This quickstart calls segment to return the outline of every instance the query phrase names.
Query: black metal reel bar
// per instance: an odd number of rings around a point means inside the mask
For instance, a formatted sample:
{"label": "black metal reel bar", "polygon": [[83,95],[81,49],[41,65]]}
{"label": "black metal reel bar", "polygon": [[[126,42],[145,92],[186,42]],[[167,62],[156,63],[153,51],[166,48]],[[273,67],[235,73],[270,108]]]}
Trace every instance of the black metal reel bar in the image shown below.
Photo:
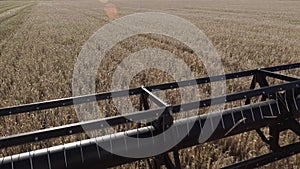
{"label": "black metal reel bar", "polygon": [[[223,168],[221,169],[250,169],[268,164],[296,154],[300,153],[300,142],[294,143],[281,147],[279,144],[279,136],[280,132],[285,131],[289,129],[294,132],[298,136],[300,136],[300,124],[298,120],[295,120],[300,116],[293,112],[299,112],[299,105],[297,105],[295,100],[300,99],[300,89],[295,89],[289,90],[282,94],[281,98],[288,101],[284,102],[277,100],[278,104],[282,108],[288,113],[283,116],[281,116],[281,120],[276,123],[270,124],[266,126],[269,130],[270,137],[268,140],[267,138],[260,129],[261,128],[256,128],[256,130],[263,142],[267,143],[270,147],[271,152],[269,153],[236,163]],[[272,118],[278,118],[277,114],[275,117],[269,117]],[[294,96],[297,92],[296,97]]]}
{"label": "black metal reel bar", "polygon": [[[293,112],[299,111],[299,108],[296,103],[296,96],[300,97],[300,90],[296,88],[296,89],[293,88],[285,91],[284,93],[280,93],[264,94],[261,99],[261,101],[265,101],[267,99],[273,99],[277,100],[278,104],[288,112],[282,119],[281,121],[268,126],[269,130],[270,138],[268,139],[260,129],[261,128],[257,128],[256,131],[262,140],[269,145],[272,152],[247,160],[242,161],[223,168],[224,169],[248,168],[252,168],[260,166],[288,157],[294,154],[300,153],[300,143],[296,143],[292,144],[282,147],[279,144],[279,138],[280,132],[290,129],[297,135],[300,136],[300,123],[296,119],[297,117]],[[254,89],[257,82],[260,87],[265,87],[269,86],[269,84],[266,77],[271,77],[282,80],[287,81],[295,81],[300,80],[299,78],[284,75],[264,70],[259,70],[253,77],[251,84],[250,89]],[[247,98],[245,104],[250,104],[250,98]],[[290,103],[295,103],[294,106]],[[273,116],[272,118],[278,118]]]}
{"label": "black metal reel bar", "polygon": [[[112,97],[112,96],[117,97],[121,97],[129,95],[134,95],[143,93],[144,91],[140,88],[134,88],[132,89],[119,91],[102,93],[98,94],[94,94],[83,96],[73,97],[61,99],[53,100],[22,105],[18,106],[14,106],[5,108],[0,108],[0,116],[5,116],[15,114],[30,112],[40,110],[44,110],[54,108],[62,107],[91,102],[108,99]],[[151,91],[156,89],[163,90],[194,85],[195,80],[197,84],[202,84],[219,81],[226,80],[254,75],[258,71],[263,70],[271,72],[279,71],[297,68],[300,68],[300,63],[291,64],[287,65],[271,67],[270,68],[258,69],[223,75],[195,79],[178,82],[167,83],[165,84],[154,85],[146,87],[149,91]]]}
{"label": "black metal reel bar", "polygon": [[[5,147],[22,144],[35,141],[62,136],[71,135],[76,133],[80,133],[84,132],[82,125],[86,129],[90,130],[97,129],[106,122],[111,126],[127,123],[133,116],[135,119],[140,115],[144,117],[146,113],[146,117],[151,118],[155,117],[156,113],[162,111],[167,112],[166,110],[176,113],[193,109],[198,108],[210,106],[211,100],[217,100],[219,101],[214,103],[220,103],[234,101],[242,99],[246,97],[248,98],[260,95],[265,93],[266,94],[279,91],[280,90],[286,90],[292,87],[299,86],[299,83],[295,82],[293,83],[286,84],[270,87],[272,88],[264,88],[258,89],[254,91],[248,91],[232,94],[227,95],[226,97],[222,96],[216,98],[193,102],[181,105],[175,105],[171,107],[153,95],[147,88],[143,87],[135,89],[131,89],[128,91],[136,91],[139,89],[141,90],[142,96],[146,93],[151,96],[150,98],[155,101],[159,106],[163,106],[165,107],[155,110],[148,110],[144,112],[138,112],[122,116],[116,116],[103,119],[99,119],[90,121],[71,124],[43,130],[26,133],[0,138],[0,147]],[[21,107],[33,108],[35,111],[34,105],[39,107],[39,104],[45,104],[47,108],[47,106],[52,105],[52,102],[56,103],[65,101],[71,99],[70,98],[66,99],[62,99],[58,100],[32,104],[7,108],[0,109],[0,113],[3,112],[7,112],[13,109],[21,111]],[[224,75],[229,78],[236,78],[248,75],[253,75],[255,76],[262,71],[260,70],[254,70],[250,71]],[[300,63],[296,64],[288,65],[263,69],[266,71],[273,71],[284,70],[292,68],[296,68],[300,67]],[[206,83],[207,78],[202,78],[197,80],[198,83]],[[217,81],[221,80],[222,76],[218,76],[210,78]],[[107,93],[97,95],[103,98],[109,93]],[[165,86],[172,86],[177,83],[170,83]],[[161,89],[166,89],[164,85],[159,85]],[[189,81],[179,82],[180,83],[189,84]],[[126,93],[126,91],[120,91],[121,95]],[[149,105],[144,105],[146,109],[149,109]],[[151,86],[148,88],[157,88],[157,86]],[[89,96],[84,96],[79,98],[91,97]]]}
{"label": "black metal reel bar", "polygon": [[[298,121],[293,118],[291,113],[291,115],[282,121],[281,123],[270,126],[269,127],[270,135],[270,139],[267,139],[266,137],[260,129],[257,129],[256,131],[263,141],[269,145],[271,150],[273,151],[277,151],[280,149],[279,142],[279,136],[280,132],[290,129],[296,133],[298,135],[300,135],[300,125]],[[251,84],[250,89],[254,89],[256,85],[256,83],[258,83],[260,87],[265,87],[269,86],[269,84],[266,77],[272,77],[276,79],[287,81],[295,81],[300,80],[299,78],[284,75],[264,70],[260,70],[256,72],[256,73],[253,77]],[[287,102],[288,99],[290,103],[294,101],[292,100],[295,96],[294,89],[292,90],[288,90],[286,91],[284,96],[281,94],[277,93],[267,94],[269,95],[264,94],[260,101],[264,101],[268,98],[271,99],[275,99],[284,107],[289,111],[288,100]],[[250,104],[250,98],[246,98],[245,104]],[[298,111],[298,107],[296,107],[297,109]]]}
{"label": "black metal reel bar", "polygon": [[80,133],[84,132],[83,128],[86,130],[94,130],[99,129],[107,123],[111,126],[113,126],[127,123],[129,120],[127,119],[140,119],[152,121],[153,119],[157,118],[157,112],[162,112],[167,109],[171,109],[172,113],[177,113],[183,111],[193,110],[198,108],[211,106],[212,100],[214,100],[213,104],[220,104],[226,102],[230,102],[247,98],[258,96],[265,94],[269,94],[287,90],[300,87],[300,79],[299,81],[291,82],[284,84],[256,89],[227,95],[209,99],[171,106],[166,108],[161,108],[132,113],[126,115],[122,115],[89,121],[76,123],[57,127],[36,131],[6,137],[0,138],[0,147],[2,148],[10,146],[23,144],[61,136],[71,135],[76,133]]}
{"label": "black metal reel bar", "polygon": [[[300,125],[298,121],[294,119],[292,114],[287,114],[285,118],[278,124],[276,124],[269,126],[270,130],[270,136],[271,134],[270,141],[266,138],[260,129],[255,129],[264,142],[270,145],[270,150],[277,151],[281,150],[279,144],[278,145],[279,139],[279,133],[285,130],[290,129],[300,136]],[[255,73],[251,84],[250,89],[254,89],[257,82],[262,87],[269,86],[266,77],[270,77],[281,80],[290,82],[300,80],[299,78],[288,76],[265,70],[258,69]],[[168,153],[162,154],[154,158],[154,163],[152,168],[159,169],[162,165],[166,165],[168,169],[180,168],[180,162],[178,153],[178,149],[173,151],[175,161],[174,165],[171,160]],[[280,158],[283,158],[289,155],[288,153],[276,154],[276,158],[273,158],[274,154],[270,153],[270,154],[240,163],[238,166],[243,166],[245,162],[247,166],[257,166],[269,163]],[[143,105],[145,110],[149,109],[148,98],[161,107],[167,107],[168,105],[162,101],[149,91],[143,87],[142,88],[145,92],[141,96],[141,109]],[[164,114],[160,117],[161,121],[168,121],[167,125],[173,124],[172,117],[166,110],[165,116]],[[263,93],[261,101],[265,101],[267,98],[272,99],[276,99],[278,102],[278,98],[276,98],[274,93],[268,93],[268,95]],[[164,131],[170,126],[164,127],[166,126],[160,126],[160,128],[156,127],[154,129]],[[281,102],[281,107],[289,107],[285,103]],[[286,96],[282,96],[278,93],[276,93],[276,96],[281,96],[280,99],[288,97]],[[158,125],[156,124],[166,124],[156,120],[154,124]],[[251,98],[248,97],[246,100],[246,104],[249,104]],[[291,98],[296,99],[292,96],[289,96],[288,99]],[[148,159],[149,166],[152,165]],[[277,118],[276,116],[271,118]],[[168,118],[170,120],[164,120]],[[294,90],[290,92],[294,92],[295,88]],[[235,167],[238,165],[234,165]]]}
{"label": "black metal reel bar", "polygon": [[[171,107],[158,98],[150,92],[147,88],[156,87],[158,86],[142,87],[139,89],[141,89],[140,93],[145,94],[145,92],[149,98],[161,107],[163,107],[169,111],[175,110],[175,114],[181,110],[188,110],[196,108],[199,104],[201,105],[197,107],[203,107],[210,106],[210,101],[214,99],[220,101],[220,103],[225,101],[226,102],[238,100],[248,97],[253,97],[259,95],[264,95],[273,93],[278,91],[287,90],[293,86],[297,88],[300,84],[299,81],[295,83],[290,83],[282,85],[273,86],[273,87],[263,88],[263,92],[259,94],[260,89],[253,91],[248,91],[230,95],[226,97],[221,97],[210,99],[205,100],[201,102],[194,102],[183,105],[176,105]],[[68,131],[68,135],[80,132],[83,132],[81,125],[86,125],[82,123],[68,125],[69,128],[66,128],[66,126],[62,126],[48,130],[39,131],[35,132],[22,134],[10,137],[5,138],[1,141],[7,142],[12,141],[11,144],[16,145],[29,142],[27,140],[32,140],[31,142],[43,139],[47,139],[40,135],[46,134],[48,138],[54,138],[47,134],[52,133],[56,136],[63,136],[57,131],[61,130]],[[283,70],[285,66],[279,66],[281,67],[267,68],[269,70],[255,70],[255,73],[251,72],[250,75],[255,75],[262,73],[268,76],[288,81],[295,81],[299,79],[271,72],[269,71]],[[211,81],[215,81],[224,80],[224,76],[216,76],[207,80],[207,78],[196,79],[197,83],[200,81],[201,83],[205,79],[204,83],[207,83]],[[226,79],[236,78],[246,76],[247,73],[243,72],[238,73],[230,74],[225,75]],[[191,81],[185,81],[183,82],[178,82],[188,86]],[[53,100],[48,102],[41,102],[47,105],[53,103]],[[120,91],[117,93],[123,95],[127,91]],[[70,99],[69,97],[68,99],[64,99],[56,100],[54,102],[58,101],[62,101]],[[88,98],[91,96],[84,96],[79,98]],[[88,102],[95,100],[96,99],[87,99]],[[251,96],[250,92],[254,92],[255,94]],[[82,103],[77,100],[74,101],[77,103]],[[31,106],[36,103],[29,105],[22,105],[25,106]],[[182,84],[178,85],[178,83],[176,87],[180,86],[182,87]],[[23,106],[17,106],[16,109],[17,109]],[[65,101],[62,106],[66,106]],[[40,111],[40,106],[36,108]],[[85,123],[89,126],[90,122]],[[139,88],[136,89],[129,89],[134,91]],[[190,107],[185,109],[181,107]],[[115,120],[114,116],[111,120]],[[98,96],[102,95],[105,100],[102,94],[98,94]],[[298,67],[293,65],[292,67]],[[249,73],[251,71],[245,71]],[[274,86],[276,89],[278,90],[274,90]],[[129,120],[127,120],[123,123],[125,123]],[[95,127],[90,129],[96,129]],[[29,136],[32,139],[28,139]],[[1,148],[4,144],[1,144]],[[171,86],[172,88],[176,88],[175,87]],[[92,122],[97,122],[97,120]],[[12,114],[12,111],[9,112]],[[99,128],[99,125],[96,126]],[[271,89],[270,91],[267,89]],[[134,92],[131,94],[135,94]],[[31,110],[33,111],[37,109]]]}
{"label": "black metal reel bar", "polygon": [[300,142],[296,143],[294,143],[290,145],[285,146],[280,149],[280,151],[275,152],[271,152],[254,158],[239,162],[230,166],[224,167],[221,169],[251,169],[265,165],[282,159],[293,155],[296,154],[300,153]]}
{"label": "black metal reel bar", "polygon": [[[82,126],[86,129],[94,130],[98,128],[106,122],[112,126],[126,123],[132,118],[145,113],[141,112],[139,113],[135,113],[128,115],[111,117],[104,119],[90,121],[77,123],[72,124],[43,130],[26,133],[0,138],[0,147],[5,147],[37,141],[60,136],[72,135],[72,134],[85,132],[83,131]],[[64,106],[71,104],[73,104],[72,99],[76,99],[75,103],[79,103],[79,100],[86,100],[86,102],[94,101],[93,100],[94,95],[98,99],[105,99],[110,97],[108,96],[113,94],[111,93],[105,93],[101,94],[56,100],[30,104],[0,109],[0,115],[4,116],[10,114],[23,113],[25,112],[50,108],[56,105],[56,104]],[[202,107],[210,106],[211,99],[207,99],[199,102],[194,102],[186,104],[180,105],[175,105],[170,107],[165,103],[151,94],[152,94],[146,87],[131,89],[127,91],[123,91],[115,92],[120,96],[128,94],[128,92],[132,94],[140,90],[139,93],[148,93],[155,102],[160,106],[165,106],[165,108],[160,109],[146,112],[150,118],[155,116],[155,112],[160,111],[163,109],[169,110],[164,112],[172,111],[172,113],[176,113],[182,110],[189,110],[197,108]],[[261,90],[264,92],[277,91],[277,89],[281,89],[285,90],[290,85],[291,88],[295,84],[287,84],[289,85],[275,86],[276,89],[272,88],[268,89],[263,89],[257,90],[256,92],[250,91],[243,92],[226,96],[226,98],[222,97],[212,99],[219,100],[220,103],[224,102],[224,99],[227,102],[238,100],[243,98],[241,97],[252,97],[260,95]],[[184,81],[179,84],[175,83],[171,83],[159,85],[151,86],[147,88],[153,89],[162,89],[175,88],[179,86],[184,86],[190,85],[190,81]],[[248,71],[230,74],[225,75],[226,79],[236,78],[250,75],[254,75],[262,70],[251,70],[253,71]],[[262,69],[268,71],[276,71],[283,70],[300,67],[300,63],[295,64],[287,65]],[[209,78],[204,78],[196,79],[198,84],[205,83],[212,81],[216,81],[221,80],[225,77],[221,76],[217,76]],[[147,108],[150,105],[146,105],[146,110]]]}
{"label": "black metal reel bar", "polygon": [[[126,163],[136,161],[141,159],[123,157],[112,154],[103,149],[94,143],[96,142],[100,145],[110,145],[119,149],[118,151],[130,151],[131,149],[126,150],[124,142],[124,132],[114,134],[111,136],[104,136],[99,138],[95,138],[67,144],[40,150],[2,158],[0,158],[0,167],[4,169],[11,169],[12,165],[16,169],[38,169],[42,168],[63,169],[83,169],[81,168],[97,169],[117,166]],[[189,133],[176,147],[180,149],[199,144],[198,138],[203,126],[206,121],[211,122],[212,125],[216,125],[213,119],[219,116],[226,122],[224,127],[219,122],[214,134],[206,141],[210,141],[245,132],[273,124],[278,123],[283,119],[279,116],[283,116],[288,113],[283,107],[278,108],[275,100],[269,100],[267,101],[235,108],[232,110],[227,110],[224,112],[218,112],[209,117],[207,114],[191,117],[196,120],[186,119],[182,119],[173,123],[177,127],[179,131],[186,131],[186,127],[187,123],[193,126]],[[138,130],[127,131],[127,135],[129,136],[152,137],[151,127],[145,127]],[[299,152],[299,144],[291,148],[283,150],[286,152],[279,157],[290,155],[291,151],[289,149],[292,149],[294,153]],[[246,119],[245,123],[241,123],[231,130],[235,123],[239,122],[244,116]],[[137,149],[138,145],[135,143],[128,143],[128,148]],[[296,104],[300,107],[300,97],[296,97]],[[274,115],[278,116],[278,118],[265,118],[272,114],[272,111]],[[295,118],[300,117],[300,111],[295,111]],[[164,142],[172,141],[172,137],[165,137],[168,139]],[[296,106],[293,101],[291,103],[292,108]],[[140,145],[140,147],[144,147],[146,145]],[[254,113],[254,119],[252,116]]]}

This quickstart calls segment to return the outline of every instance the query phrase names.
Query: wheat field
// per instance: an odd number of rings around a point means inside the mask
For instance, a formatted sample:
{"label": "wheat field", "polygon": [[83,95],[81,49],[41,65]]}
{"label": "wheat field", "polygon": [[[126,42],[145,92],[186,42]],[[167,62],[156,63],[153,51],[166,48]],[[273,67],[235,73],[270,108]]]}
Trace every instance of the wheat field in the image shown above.
{"label": "wheat field", "polygon": [[[181,17],[192,23],[205,33],[217,50],[220,56],[226,73],[300,62],[300,1],[294,0],[155,0],[52,0],[20,1],[0,0],[0,108],[5,107],[72,96],[72,82],[74,65],[84,43],[99,29],[106,24],[123,16],[140,12],[161,12]],[[268,152],[268,146],[262,142],[255,132],[249,132],[188,148],[180,151],[180,157],[183,168],[218,168]],[[127,56],[142,49],[149,47],[156,47],[169,51],[185,61],[189,65],[195,76],[202,77],[207,75],[200,60],[181,43],[171,38],[158,35],[137,35],[121,42],[108,52],[98,71],[96,82],[96,92],[110,91],[111,75],[116,69],[119,63]],[[78,118],[72,107],[66,107],[0,118],[0,137],[78,122]],[[0,149],[0,157],[82,139],[86,137],[83,133],[72,136],[53,139],[32,144]],[[175,80],[167,74],[158,70],[150,70],[139,73],[131,83],[131,87],[156,84]],[[276,168],[293,169],[300,168],[300,155],[296,155],[268,165],[261,168]],[[250,85],[250,77],[240,81],[233,81],[227,84],[228,92],[240,91],[248,89]],[[294,133],[288,131],[281,134],[281,145],[295,142],[300,140]],[[149,168],[144,160],[136,163],[122,165],[121,168]],[[170,92],[167,99],[171,103],[177,103],[176,92]],[[112,109],[109,102],[103,102],[104,109]],[[287,73],[300,77],[300,70],[298,69],[294,72]],[[210,86],[203,86],[202,93],[206,93]],[[108,115],[115,115],[112,110]],[[134,105],[137,99],[133,98]]]}

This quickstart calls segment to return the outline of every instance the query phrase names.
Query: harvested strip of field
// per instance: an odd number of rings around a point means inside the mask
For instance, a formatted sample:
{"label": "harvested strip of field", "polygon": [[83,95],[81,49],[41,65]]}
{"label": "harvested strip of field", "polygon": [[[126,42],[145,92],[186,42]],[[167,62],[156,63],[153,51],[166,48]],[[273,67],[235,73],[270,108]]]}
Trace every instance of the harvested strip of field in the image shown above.
{"label": "harvested strip of field", "polygon": [[[8,41],[10,36],[14,34],[21,25],[25,22],[28,15],[31,11],[31,9],[34,4],[34,3],[28,3],[25,5],[20,5],[19,3],[18,7],[10,8],[12,9],[8,10],[7,11],[0,14],[0,48],[2,49],[4,44]],[[2,52],[1,50],[0,53]]]}
{"label": "harvested strip of field", "polygon": [[15,8],[17,8],[25,5],[29,3],[25,3],[15,2],[13,3],[8,3],[1,5],[0,10],[0,14],[1,14]]}
{"label": "harvested strip of field", "polygon": [[33,4],[27,4],[25,5],[15,7],[14,5],[14,7],[10,7],[10,8],[6,10],[1,13],[0,14],[0,23],[4,20],[10,17],[15,15],[24,9],[32,5]]}

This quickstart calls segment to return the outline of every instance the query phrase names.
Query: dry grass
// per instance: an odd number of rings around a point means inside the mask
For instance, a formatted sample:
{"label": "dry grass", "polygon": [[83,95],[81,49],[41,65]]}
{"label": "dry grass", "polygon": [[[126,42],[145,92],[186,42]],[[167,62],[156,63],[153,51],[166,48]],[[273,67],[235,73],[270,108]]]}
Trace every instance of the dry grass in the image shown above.
{"label": "dry grass", "polygon": [[[105,4],[95,0],[72,0],[57,1],[0,1],[0,80],[0,107],[3,107],[71,96],[73,67],[81,47],[88,38],[103,25],[111,20],[104,12]],[[300,1],[255,0],[251,1],[241,0],[204,0],[194,1],[168,0],[164,1],[152,0],[120,0],[111,2],[117,7],[119,17],[136,12],[158,11],[176,15],[185,18],[201,29],[210,39],[219,52],[226,72],[232,72],[270,66],[299,62],[300,58],[300,29],[299,25]],[[197,146],[180,151],[182,162],[185,168],[216,168],[268,152],[268,148],[253,131],[232,137]],[[206,72],[199,60],[195,59],[195,55],[180,43],[172,39],[161,36],[147,35],[139,35],[121,42],[110,51],[98,72],[97,85],[97,92],[110,91],[111,74],[123,58],[130,54],[146,47],[158,47],[169,51],[181,58],[191,67],[195,76],[205,76]],[[78,121],[74,111],[72,107],[53,109],[46,111],[29,114],[0,118],[0,135],[5,136],[45,128],[62,125]],[[146,72],[142,72],[132,81],[131,86],[147,85],[175,80],[165,73],[157,70],[153,70]],[[76,140],[84,139],[85,135],[76,135],[68,137],[52,140],[46,143],[16,147],[1,150],[0,156],[4,156],[30,150]],[[296,155],[269,165],[262,168],[298,168],[300,155]],[[244,90],[250,86],[249,79],[243,81],[232,81],[227,84],[228,92]],[[300,140],[290,132],[285,132],[281,137],[282,145]],[[113,110],[110,101],[98,103],[106,110]],[[145,166],[145,162],[123,165],[132,168]],[[169,102],[176,103],[176,92],[170,92]],[[300,70],[288,73],[300,76]],[[133,99],[132,103],[137,104],[137,100]],[[205,86],[204,90],[208,90],[210,86]],[[15,12],[6,12],[13,9]]]}

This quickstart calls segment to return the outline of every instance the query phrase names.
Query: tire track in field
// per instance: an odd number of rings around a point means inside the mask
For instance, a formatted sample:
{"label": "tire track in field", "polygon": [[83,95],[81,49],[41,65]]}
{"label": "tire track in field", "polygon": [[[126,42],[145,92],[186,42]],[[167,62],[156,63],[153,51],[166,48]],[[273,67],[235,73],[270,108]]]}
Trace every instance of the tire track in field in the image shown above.
{"label": "tire track in field", "polygon": [[9,13],[6,13],[4,16],[4,12],[0,13],[1,17],[0,18],[0,57],[1,55],[1,51],[5,45],[9,40],[16,32],[25,21],[25,20],[31,9],[33,5],[34,7],[35,3],[30,3],[24,4],[23,2],[23,4],[13,8],[11,9],[14,10]]}
{"label": "tire track in field", "polygon": [[1,13],[0,14],[0,22],[4,22],[3,21],[8,19],[14,16],[24,9],[33,5],[31,2],[30,4],[28,4],[17,7],[14,8]]}

